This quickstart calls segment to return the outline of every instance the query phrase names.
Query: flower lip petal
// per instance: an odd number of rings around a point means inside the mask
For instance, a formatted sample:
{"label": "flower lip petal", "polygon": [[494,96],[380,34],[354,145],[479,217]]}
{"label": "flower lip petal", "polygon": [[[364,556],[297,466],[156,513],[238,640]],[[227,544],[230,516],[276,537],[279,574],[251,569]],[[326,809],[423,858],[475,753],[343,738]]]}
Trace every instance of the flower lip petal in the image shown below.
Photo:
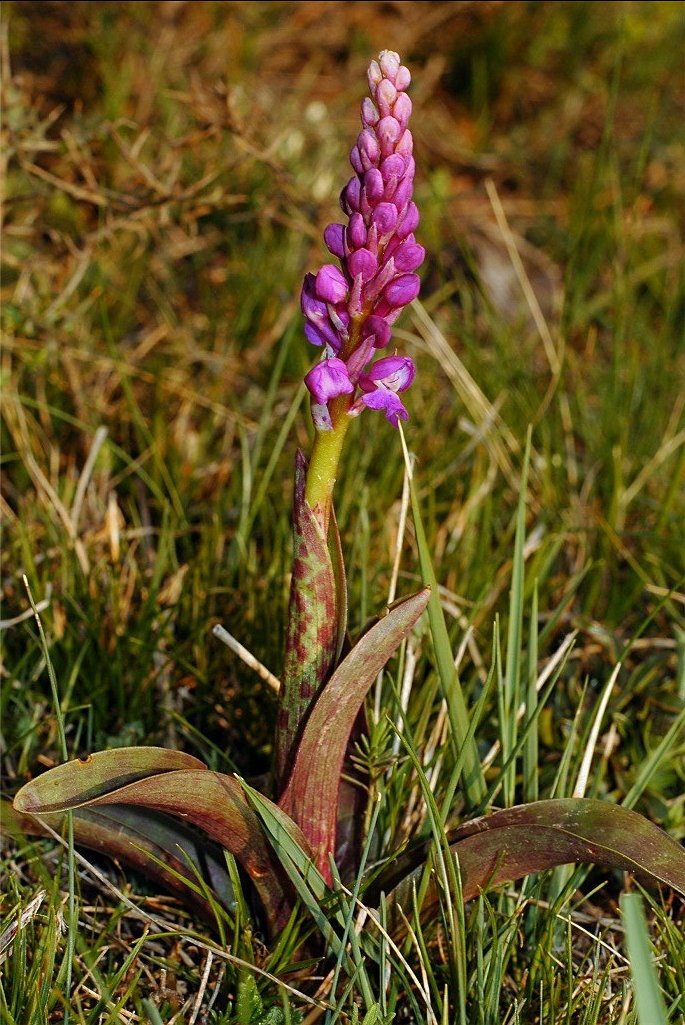
{"label": "flower lip petal", "polygon": [[327,335],[320,331],[314,324],[309,321],[305,321],[304,326],[304,333],[308,341],[312,344],[318,347],[328,344],[330,340]]}
{"label": "flower lip petal", "polygon": [[383,410],[388,421],[397,428],[399,419],[407,420],[409,415],[401,400],[394,392],[378,389],[374,391],[366,393],[361,396],[361,402],[370,409]]}
{"label": "flower lip petal", "polygon": [[300,297],[300,304],[302,312],[307,319],[317,324],[322,320],[326,319],[328,315],[327,304],[316,296],[316,276],[310,273],[305,276]]}

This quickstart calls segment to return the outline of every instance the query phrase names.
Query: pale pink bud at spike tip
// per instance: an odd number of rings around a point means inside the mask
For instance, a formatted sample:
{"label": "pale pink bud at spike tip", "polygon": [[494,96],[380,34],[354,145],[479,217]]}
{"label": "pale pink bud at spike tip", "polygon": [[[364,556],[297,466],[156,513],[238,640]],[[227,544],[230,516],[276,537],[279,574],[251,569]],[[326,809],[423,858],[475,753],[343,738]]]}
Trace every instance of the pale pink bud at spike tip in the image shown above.
{"label": "pale pink bud at spike tip", "polygon": [[363,100],[361,117],[362,123],[365,127],[375,125],[379,119],[379,113],[371,99],[367,97]]}
{"label": "pale pink bud at spike tip", "polygon": [[385,117],[393,113],[393,106],[398,96],[396,88],[389,80],[385,79],[380,84],[376,93],[376,99],[381,116]]}
{"label": "pale pink bud at spike tip", "polygon": [[398,71],[395,77],[395,85],[397,90],[401,92],[407,89],[411,81],[411,75],[409,71],[405,66],[401,66]]}
{"label": "pale pink bud at spike tip", "polygon": [[367,74],[370,91],[375,95],[375,88],[379,85],[383,78],[383,74],[377,61],[371,61]]}
{"label": "pale pink bud at spike tip", "polygon": [[368,65],[369,95],[361,105],[361,130],[349,156],[354,173],[340,194],[340,206],[349,219],[346,224],[329,224],[323,236],[327,247],[341,265],[327,264],[305,277],[301,300],[306,336],[313,345],[324,347],[324,358],[304,379],[312,396],[312,415],[317,430],[333,430],[335,417],[329,404],[332,400],[348,395],[347,415],[358,416],[365,408],[383,411],[393,427],[409,415],[397,394],[409,387],[415,375],[413,361],[403,356],[388,356],[371,364],[375,353],[391,344],[392,326],[404,307],[418,295],[420,280],[416,273],[426,254],[413,235],[419,223],[419,213],[412,200],[415,169],[412,134],[407,127],[413,108],[406,92],[412,77],[396,52],[387,49]]}
{"label": "pale pink bud at spike tip", "polygon": [[407,94],[402,93],[398,95],[393,108],[393,114],[403,129],[405,129],[412,111],[412,102]]}
{"label": "pale pink bud at spike tip", "polygon": [[379,56],[379,63],[382,74],[393,83],[400,67],[400,59],[398,54],[394,51],[384,50]]}

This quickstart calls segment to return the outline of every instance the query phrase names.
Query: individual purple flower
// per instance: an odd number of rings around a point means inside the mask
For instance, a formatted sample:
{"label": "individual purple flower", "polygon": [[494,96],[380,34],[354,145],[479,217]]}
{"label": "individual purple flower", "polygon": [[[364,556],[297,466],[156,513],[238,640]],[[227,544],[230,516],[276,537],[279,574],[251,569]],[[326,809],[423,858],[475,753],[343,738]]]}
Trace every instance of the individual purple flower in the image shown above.
{"label": "individual purple flower", "polygon": [[[412,198],[415,169],[412,134],[407,127],[413,105],[406,92],[412,77],[395,52],[384,51],[369,65],[368,78],[371,95],[363,101],[361,111],[362,128],[349,156],[354,173],[341,192],[341,207],[348,219],[346,224],[329,224],[323,237],[330,253],[340,261],[340,267],[327,263],[315,274],[306,275],[301,297],[307,340],[326,349],[323,362],[304,378],[312,395],[317,430],[333,428],[328,402],[342,395],[351,395],[346,413],[356,416],[363,407],[383,409],[393,425],[408,414],[396,394],[408,387],[415,373],[412,362],[403,357],[386,357],[367,370],[376,350],[390,345],[393,324],[404,307],[417,297],[421,281],[416,273],[426,253],[413,236],[420,218]],[[354,402],[357,387],[361,388],[362,396]]]}
{"label": "individual purple flower", "polygon": [[328,404],[331,400],[342,395],[355,393],[355,386],[350,379],[347,365],[341,360],[333,356],[329,358],[325,358],[309,371],[304,380],[312,396],[312,415],[316,429],[320,431],[332,430],[333,425]]}
{"label": "individual purple flower", "polygon": [[305,378],[305,382],[316,404],[327,404],[329,400],[344,394],[354,392],[354,386],[350,380],[346,363],[336,357],[332,357],[322,361],[309,371]]}
{"label": "individual purple flower", "polygon": [[367,373],[360,378],[359,385],[364,392],[370,392],[380,387],[396,392],[404,391],[411,385],[415,376],[415,367],[413,361],[408,357],[401,357],[396,355],[379,359],[368,369]]}
{"label": "individual purple flower", "polygon": [[355,416],[364,407],[384,411],[387,419],[394,427],[398,427],[398,419],[408,420],[408,414],[397,393],[404,391],[411,385],[415,375],[415,366],[409,357],[391,356],[379,360],[371,366],[365,374],[361,375],[358,383],[363,393],[351,411]]}

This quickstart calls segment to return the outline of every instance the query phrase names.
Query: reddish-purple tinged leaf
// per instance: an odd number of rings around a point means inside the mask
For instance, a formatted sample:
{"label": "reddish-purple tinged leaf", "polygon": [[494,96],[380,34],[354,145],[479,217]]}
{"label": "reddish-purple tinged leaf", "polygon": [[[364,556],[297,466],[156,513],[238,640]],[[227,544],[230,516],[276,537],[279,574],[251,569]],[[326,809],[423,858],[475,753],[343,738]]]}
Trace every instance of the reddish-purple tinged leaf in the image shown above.
{"label": "reddish-purple tinged leaf", "polygon": [[92,797],[100,797],[110,791],[119,789],[128,784],[150,776],[183,769],[206,770],[206,765],[198,759],[182,752],[155,747],[129,747],[98,752],[57,766],[38,776],[20,789],[15,798],[14,803],[16,809],[30,814],[39,808],[41,814],[86,803]]}
{"label": "reddish-purple tinged leaf", "polygon": [[338,657],[345,631],[346,605],[344,572],[335,523],[333,518],[328,532],[331,537],[330,551],[322,524],[305,499],[306,463],[303,454],[298,452],[296,466],[294,508],[294,560],[288,614],[285,661],[279,698],[276,745],[276,770],[279,783],[284,780],[292,765],[293,755],[301,724],[312,702],[330,673]]}
{"label": "reddish-purple tinged leaf", "polygon": [[[685,850],[667,834],[640,814],[604,801],[585,799],[561,799],[542,801],[496,812],[464,824],[448,835],[451,850],[457,855],[465,901],[474,898],[483,890],[567,863],[592,863],[603,867],[628,871],[646,880],[669,886],[685,896]],[[389,895],[390,910],[400,904],[408,913],[412,906],[412,888],[423,869],[432,843],[430,839],[396,858],[365,892],[365,902],[376,905],[382,891]],[[429,921],[437,909],[438,893],[432,880],[420,913]],[[399,916],[395,913],[396,925],[400,926]]]}
{"label": "reddish-purple tinged leaf", "polygon": [[[197,886],[198,877],[203,879],[216,896],[219,902],[230,908],[234,897],[223,854],[220,848],[177,820],[152,810],[112,804],[101,808],[82,808],[73,812],[74,838],[77,845],[106,854],[154,880],[164,888],[176,894],[195,910],[199,908],[208,919],[213,919],[211,904],[186,885],[184,879]],[[52,831],[62,834],[66,819],[63,813],[47,813],[37,817],[16,811],[8,801],[0,801],[0,823],[3,831],[17,837],[22,834],[50,837]]]}
{"label": "reddish-purple tinged leaf", "polygon": [[[240,784],[231,777],[210,771],[195,759],[172,752],[161,752],[171,758],[186,759],[201,767],[158,772],[121,785],[120,780],[126,778],[128,749],[118,749],[61,765],[25,785],[15,797],[14,806],[17,812],[38,816],[73,810],[81,814],[81,810],[126,805],[165,813],[199,829],[235,856],[254,884],[272,929],[282,926],[291,909],[289,891],[263,833],[258,819],[247,802]],[[131,749],[131,765],[141,771],[142,749]],[[102,766],[109,761],[112,767],[111,775],[107,778]],[[160,749],[152,749],[158,758]],[[300,842],[307,848],[303,835]]]}
{"label": "reddish-purple tinged leaf", "polygon": [[397,604],[362,637],[336,670],[316,701],[307,720],[298,747],[292,772],[279,804],[299,825],[314,851],[317,866],[326,880],[330,882],[329,853],[335,850],[340,780],[348,739],[364,699],[376,676],[411,630],[426,607],[430,596],[430,588],[425,589]]}

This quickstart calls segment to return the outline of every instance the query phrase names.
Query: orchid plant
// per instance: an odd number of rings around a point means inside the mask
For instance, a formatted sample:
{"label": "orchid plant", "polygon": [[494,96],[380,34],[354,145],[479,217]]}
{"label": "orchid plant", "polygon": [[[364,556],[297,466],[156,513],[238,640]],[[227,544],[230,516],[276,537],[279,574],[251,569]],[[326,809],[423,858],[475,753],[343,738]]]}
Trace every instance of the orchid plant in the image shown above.
{"label": "orchid plant", "polygon": [[[270,938],[277,936],[301,899],[303,879],[322,900],[345,880],[356,880],[366,906],[382,906],[397,932],[407,920],[399,909],[430,918],[444,894],[427,873],[417,910],[415,882],[433,855],[433,841],[422,836],[372,876],[363,873],[366,816],[364,788],[350,782],[354,744],[365,728],[364,701],[378,675],[428,608],[432,632],[439,627],[440,608],[435,587],[428,586],[390,606],[351,647],[347,632],[346,578],[332,498],[345,436],[355,418],[382,412],[393,429],[409,416],[402,400],[416,373],[412,360],[391,348],[393,326],[403,309],[418,295],[424,250],[415,238],[420,216],[412,197],[415,169],[411,130],[410,74],[395,52],[383,51],[367,70],[370,93],[361,106],[362,128],[349,156],[353,174],[340,194],[344,223],[329,224],[323,236],[334,260],[305,276],[301,297],[305,337],[322,352],[320,360],[306,376],[316,437],[308,462],[301,452],[296,461],[294,501],[294,549],[285,656],[276,721],[273,791],[264,796],[236,777],[211,771],[195,757],[178,751],[142,747],[102,751],[55,767],[27,783],[15,796],[12,822],[27,833],[59,830],[70,815],[77,842],[112,854],[181,893],[202,873],[205,887],[221,902],[230,903],[233,891],[221,848],[234,856],[254,889]],[[548,800],[486,813],[447,833],[445,841],[458,861],[463,901],[488,888],[555,865],[585,861],[637,872],[685,894],[685,852],[659,828],[632,811],[594,800]],[[478,755],[472,732],[459,738],[456,758],[468,769]]]}

